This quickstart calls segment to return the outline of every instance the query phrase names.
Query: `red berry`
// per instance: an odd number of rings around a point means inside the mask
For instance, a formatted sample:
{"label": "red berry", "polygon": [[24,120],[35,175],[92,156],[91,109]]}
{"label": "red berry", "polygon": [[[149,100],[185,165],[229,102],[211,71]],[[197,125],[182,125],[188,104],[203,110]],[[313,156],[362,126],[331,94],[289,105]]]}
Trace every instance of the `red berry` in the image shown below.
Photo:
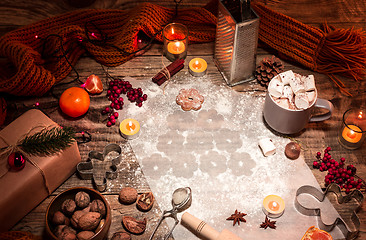
{"label": "red berry", "polygon": [[113,114],[115,118],[118,118],[119,114],[118,112],[114,112]]}
{"label": "red berry", "polygon": [[112,124],[109,120],[107,123],[107,127],[111,127],[112,125]]}

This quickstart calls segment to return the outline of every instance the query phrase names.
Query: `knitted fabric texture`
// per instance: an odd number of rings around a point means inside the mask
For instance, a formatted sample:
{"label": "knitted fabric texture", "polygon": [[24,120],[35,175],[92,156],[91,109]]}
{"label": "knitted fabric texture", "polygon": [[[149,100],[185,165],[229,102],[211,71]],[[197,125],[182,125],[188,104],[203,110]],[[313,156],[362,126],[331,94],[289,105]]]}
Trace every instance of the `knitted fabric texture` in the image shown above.
{"label": "knitted fabric texture", "polygon": [[[0,92],[5,92],[15,95],[30,96],[43,95],[55,84],[66,78],[81,55],[87,52],[98,62],[107,66],[117,66],[133,58],[135,54],[125,54],[125,52],[132,53],[137,50],[136,40],[138,32],[142,31],[151,38],[157,33],[156,39],[162,42],[162,36],[160,30],[174,19],[174,21],[186,25],[189,30],[189,42],[194,43],[209,42],[215,39],[216,17],[209,11],[203,7],[199,7],[180,10],[175,18],[175,10],[148,3],[143,3],[128,11],[124,10],[102,10],[90,9],[71,12],[44,20],[10,32],[0,38],[0,56],[7,58],[8,63],[0,67]],[[92,37],[101,37],[99,33],[103,33],[107,38],[105,44],[93,40]],[[86,36],[95,32],[94,36]],[[85,26],[89,26],[87,32]]]}
{"label": "knitted fabric texture", "polygon": [[272,48],[306,67],[310,68],[311,70],[326,74],[330,77],[341,90],[350,95],[345,88],[345,85],[333,74],[339,74],[347,77],[351,77],[358,81],[363,79],[366,75],[366,35],[364,31],[351,29],[335,29],[326,25],[324,30],[304,24],[283,14],[273,11],[261,3],[256,3],[252,4],[253,10],[260,16],[259,35],[259,39]]}

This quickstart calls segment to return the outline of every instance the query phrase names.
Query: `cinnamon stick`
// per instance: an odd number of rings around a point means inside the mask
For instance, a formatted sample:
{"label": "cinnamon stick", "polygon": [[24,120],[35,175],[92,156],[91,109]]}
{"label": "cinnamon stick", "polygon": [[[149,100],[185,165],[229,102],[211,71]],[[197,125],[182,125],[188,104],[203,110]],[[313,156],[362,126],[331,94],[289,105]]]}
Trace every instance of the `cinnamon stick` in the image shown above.
{"label": "cinnamon stick", "polygon": [[166,70],[170,72],[169,73],[170,77],[171,77],[181,70],[183,67],[184,69],[184,59],[178,59],[166,67],[166,69],[163,69],[157,74],[152,78],[152,81],[158,84],[159,86],[165,82],[168,78],[167,79],[167,74],[163,74]]}

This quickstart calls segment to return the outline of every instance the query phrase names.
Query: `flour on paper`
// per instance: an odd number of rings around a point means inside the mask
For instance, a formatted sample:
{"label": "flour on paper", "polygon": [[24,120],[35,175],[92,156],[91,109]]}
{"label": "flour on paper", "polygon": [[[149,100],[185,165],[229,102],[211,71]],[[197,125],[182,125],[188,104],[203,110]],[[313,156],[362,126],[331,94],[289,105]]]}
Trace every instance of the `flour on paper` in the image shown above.
{"label": "flour on paper", "polygon": [[[164,95],[161,88],[149,80],[143,81],[130,81],[134,87],[141,87],[149,97],[141,109],[129,104],[120,113],[120,120],[129,117],[137,119],[141,125],[141,133],[139,138],[129,141],[161,209],[166,210],[171,209],[171,197],[175,189],[189,186],[192,190],[192,206],[186,211],[207,222],[219,232],[226,228],[246,240],[255,239],[300,239],[309,226],[317,225],[316,217],[308,217],[297,212],[293,205],[296,189],[305,184],[318,186],[317,182],[301,156],[297,161],[289,161],[284,154],[284,148],[289,139],[275,135],[264,125],[262,114],[264,97],[253,96],[247,93],[238,93],[225,85],[219,86],[212,84],[206,77],[194,78],[187,74],[179,79],[179,84],[172,80],[166,88]],[[286,207],[284,215],[277,219],[277,230],[259,228],[265,217],[262,211],[262,201],[268,194],[276,194],[285,199]],[[181,88],[195,88],[206,98],[199,111],[183,111],[174,101]],[[258,146],[258,141],[264,137],[271,138],[277,149],[277,154],[265,158]],[[179,224],[175,229],[173,235],[178,240],[198,239],[195,235]],[[232,221],[225,221],[236,209],[247,214],[245,218],[247,222],[232,227]],[[340,232],[336,229],[332,233],[334,239],[343,238]],[[152,222],[149,227],[153,228],[156,223]]]}

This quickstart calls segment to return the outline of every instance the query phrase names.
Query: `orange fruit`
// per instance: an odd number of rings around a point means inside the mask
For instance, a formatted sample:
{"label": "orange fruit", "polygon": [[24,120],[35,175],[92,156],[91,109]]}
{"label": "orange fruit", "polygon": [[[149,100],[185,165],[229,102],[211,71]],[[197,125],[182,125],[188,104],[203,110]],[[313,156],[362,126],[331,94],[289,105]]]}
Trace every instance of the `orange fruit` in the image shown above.
{"label": "orange fruit", "polygon": [[319,229],[314,226],[313,226],[309,228],[304,235],[301,240],[331,240],[333,239],[331,235],[327,232],[323,230]]}
{"label": "orange fruit", "polygon": [[59,105],[62,111],[62,112],[71,117],[77,117],[81,116],[87,112],[89,108],[90,104],[90,99],[89,95],[84,89],[77,87],[72,87],[67,89],[66,89],[62,94],[59,100]]}
{"label": "orange fruit", "polygon": [[100,94],[103,90],[103,86],[102,82],[99,77],[93,74],[89,76],[83,85],[84,88],[91,94]]}

